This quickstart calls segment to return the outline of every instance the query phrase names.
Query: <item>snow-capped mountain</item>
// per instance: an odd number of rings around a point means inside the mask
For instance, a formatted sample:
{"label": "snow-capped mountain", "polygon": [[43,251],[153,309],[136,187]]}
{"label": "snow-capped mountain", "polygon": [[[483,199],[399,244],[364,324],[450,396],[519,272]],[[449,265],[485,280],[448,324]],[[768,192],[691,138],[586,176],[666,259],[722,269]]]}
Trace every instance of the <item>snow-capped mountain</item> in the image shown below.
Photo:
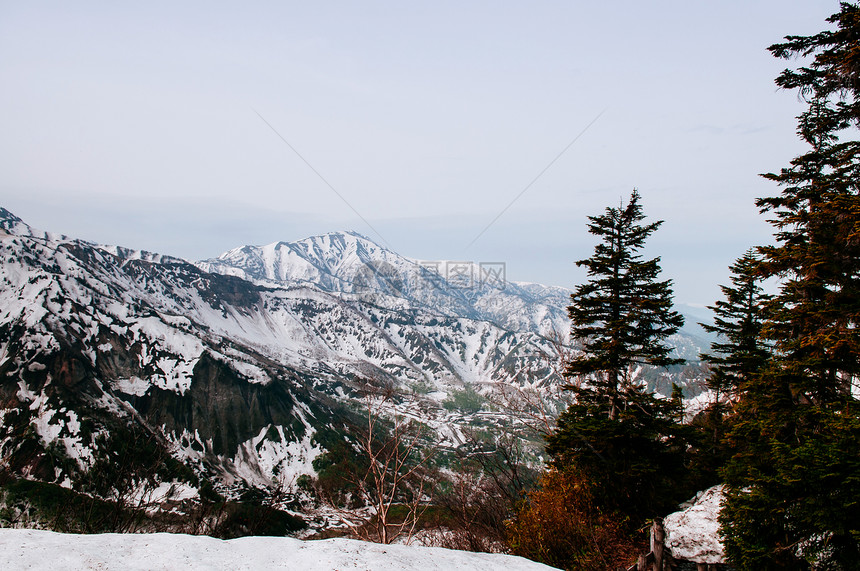
{"label": "snow-capped mountain", "polygon": [[[300,367],[303,357],[285,339],[299,337],[304,328],[285,309],[295,302],[287,291],[274,295],[237,278],[206,274],[184,261],[118,248],[103,248],[89,243],[29,230],[20,220],[3,211],[0,241],[0,372],[2,376],[2,457],[16,472],[47,480],[66,481],[93,463],[100,452],[98,442],[131,425],[144,426],[170,447],[175,456],[203,471],[209,471],[226,479],[259,480],[273,461],[288,466],[309,466],[316,448],[311,442],[319,417],[329,416],[333,406],[309,387],[311,367]],[[288,432],[281,449],[266,456],[257,444],[269,429]],[[293,358],[278,361],[261,356],[270,345]],[[281,308],[269,314],[260,309],[267,304]],[[62,457],[59,465],[52,456],[38,453],[40,449]]]}
{"label": "snow-capped mountain", "polygon": [[[350,303],[362,302],[394,310],[486,321],[508,330],[533,333],[566,342],[570,326],[567,311],[572,290],[561,287],[530,283],[506,281],[504,264],[481,264],[443,260],[425,261],[406,258],[381,246],[355,232],[325,234],[294,242],[277,242],[262,246],[245,246],[231,250],[216,258],[198,262],[197,266],[206,271],[241,277],[262,285],[286,286],[298,284],[309,284],[336,295]],[[687,316],[684,329],[670,339],[680,357],[694,362],[709,345],[710,340],[697,324],[698,318]]]}
{"label": "snow-capped mountain", "polygon": [[[108,247],[34,230],[6,210],[0,211],[0,396],[0,455],[16,472],[51,481],[70,482],[100,457],[100,442],[124,427],[136,426],[155,436],[174,458],[224,484],[239,481],[259,485],[313,471],[312,460],[325,449],[319,433],[348,423],[350,402],[367,383],[389,383],[421,393],[421,417],[455,443],[463,437],[439,403],[453,391],[497,382],[520,383],[547,382],[556,374],[547,357],[554,352],[553,341],[537,333],[547,319],[532,319],[530,327],[519,331],[479,317],[464,294],[426,294],[431,306],[419,306],[388,288],[391,277],[375,273],[385,263],[398,268],[410,263],[353,235],[331,235],[307,241],[307,245],[334,244],[326,258],[321,250],[290,265],[286,248],[277,265],[260,256],[257,276],[220,266],[222,273],[211,273],[182,260],[118,247]],[[365,287],[338,277],[367,259]],[[412,277],[402,279],[411,289]],[[210,261],[200,267],[216,269]]]}
{"label": "snow-capped mountain", "polygon": [[361,301],[396,309],[492,322],[503,328],[515,331],[528,331],[542,335],[568,330],[568,320],[565,309],[569,302],[570,291],[563,288],[505,281],[503,264],[481,264],[447,261],[420,261],[403,257],[354,232],[321,235],[290,243],[279,242],[261,246],[245,246],[228,251],[217,258],[197,263],[198,267],[207,271],[242,277],[260,283],[283,285],[309,284],[351,301]]}
{"label": "snow-capped mountain", "polygon": [[[240,483],[263,487],[314,473],[313,461],[337,440],[347,437],[367,386],[392,386],[412,396],[407,413],[434,429],[451,448],[462,444],[476,412],[450,411],[451,397],[466,390],[489,397],[501,387],[542,387],[560,384],[559,355],[566,348],[568,289],[504,281],[503,268],[448,262],[423,262],[405,258],[355,233],[333,233],[296,242],[244,247],[196,264],[168,256],[93,243],[35,230],[6,210],[0,210],[0,462],[16,474],[71,485],[106,454],[112,438],[136,441],[140,434],[193,473],[226,486]],[[687,382],[695,373],[680,371],[646,379],[664,392],[670,381]],[[691,337],[677,336],[678,351],[696,354],[701,345]],[[493,413],[487,410],[483,422],[493,422]]]}

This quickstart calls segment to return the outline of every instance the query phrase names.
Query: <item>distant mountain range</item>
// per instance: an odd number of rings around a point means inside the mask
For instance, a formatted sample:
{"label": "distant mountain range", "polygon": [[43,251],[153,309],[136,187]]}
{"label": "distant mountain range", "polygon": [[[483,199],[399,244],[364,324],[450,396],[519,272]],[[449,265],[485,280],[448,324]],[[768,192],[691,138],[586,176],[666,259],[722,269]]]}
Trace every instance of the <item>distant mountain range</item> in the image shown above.
{"label": "distant mountain range", "polygon": [[[35,230],[5,209],[0,209],[0,457],[15,474],[72,486],[105,452],[106,443],[118,434],[149,434],[159,448],[185,467],[223,487],[238,485],[269,486],[275,481],[314,473],[313,460],[331,446],[333,435],[347,432],[367,386],[393,386],[416,397],[412,413],[437,430],[452,448],[464,442],[464,431],[481,411],[452,411],[451,396],[467,390],[489,398],[501,387],[548,387],[560,384],[558,352],[571,349],[567,340],[569,289],[505,281],[503,266],[412,260],[399,255],[356,233],[332,233],[295,242],[239,247],[216,258],[195,263],[143,251],[102,245]],[[641,374],[651,387],[666,393],[672,381],[680,383],[692,397],[700,391],[701,375],[695,361],[691,367]],[[694,360],[708,342],[684,332],[672,338],[679,356]]]}

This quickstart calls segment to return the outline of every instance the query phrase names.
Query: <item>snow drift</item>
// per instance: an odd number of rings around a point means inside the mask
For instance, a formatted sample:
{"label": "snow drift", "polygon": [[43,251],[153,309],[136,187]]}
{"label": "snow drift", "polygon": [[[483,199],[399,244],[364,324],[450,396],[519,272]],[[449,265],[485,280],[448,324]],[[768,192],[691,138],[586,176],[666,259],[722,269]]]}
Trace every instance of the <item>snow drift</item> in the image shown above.
{"label": "snow drift", "polygon": [[127,570],[223,569],[238,570],[283,569],[310,571],[346,570],[355,569],[378,571],[418,570],[425,571],[439,570],[480,571],[491,569],[518,571],[539,571],[553,568],[518,557],[505,555],[462,552],[442,548],[376,544],[344,539],[308,541],[279,537],[248,537],[224,541],[210,537],[173,534],[125,534],[75,535],[36,530],[2,529],[0,533],[0,568],[61,571],[74,569]]}

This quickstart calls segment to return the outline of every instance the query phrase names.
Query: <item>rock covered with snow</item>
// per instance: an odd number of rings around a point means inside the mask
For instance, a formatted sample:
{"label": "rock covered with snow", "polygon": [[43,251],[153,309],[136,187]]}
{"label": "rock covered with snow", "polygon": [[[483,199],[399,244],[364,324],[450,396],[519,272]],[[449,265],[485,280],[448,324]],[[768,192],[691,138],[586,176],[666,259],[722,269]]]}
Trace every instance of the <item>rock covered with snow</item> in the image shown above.
{"label": "rock covered with snow", "polygon": [[725,559],[723,546],[720,540],[718,516],[723,498],[723,486],[719,485],[700,493],[686,509],[668,515],[664,520],[664,527],[666,534],[665,544],[675,559],[710,564],[724,563]]}
{"label": "rock covered with snow", "polygon": [[456,569],[462,571],[501,569],[513,571],[548,571],[554,568],[518,557],[506,555],[464,552],[440,548],[377,544],[345,539],[306,541],[282,537],[245,537],[226,541],[204,536],[173,534],[115,534],[77,535],[35,530],[0,529],[0,569],[42,569],[54,571],[77,569],[126,570],[224,569],[235,570],[280,569],[319,571],[356,569],[378,571],[413,570],[427,571]]}

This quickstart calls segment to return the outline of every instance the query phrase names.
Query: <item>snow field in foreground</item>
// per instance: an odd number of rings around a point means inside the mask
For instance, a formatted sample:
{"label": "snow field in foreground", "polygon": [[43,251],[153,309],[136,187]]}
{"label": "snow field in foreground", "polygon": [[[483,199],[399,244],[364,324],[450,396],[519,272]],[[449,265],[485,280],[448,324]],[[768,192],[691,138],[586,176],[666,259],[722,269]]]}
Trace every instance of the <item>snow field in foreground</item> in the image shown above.
{"label": "snow field in foreground", "polygon": [[169,570],[182,569],[205,570],[250,570],[283,569],[307,571],[361,570],[366,571],[435,570],[482,571],[486,570],[537,571],[554,569],[547,566],[514,556],[465,552],[433,547],[376,544],[346,539],[307,541],[281,537],[246,537],[226,541],[204,536],[159,533],[155,534],[109,534],[77,535],[25,529],[0,529],[0,569],[23,569],[60,571],[73,569],[126,570]]}

